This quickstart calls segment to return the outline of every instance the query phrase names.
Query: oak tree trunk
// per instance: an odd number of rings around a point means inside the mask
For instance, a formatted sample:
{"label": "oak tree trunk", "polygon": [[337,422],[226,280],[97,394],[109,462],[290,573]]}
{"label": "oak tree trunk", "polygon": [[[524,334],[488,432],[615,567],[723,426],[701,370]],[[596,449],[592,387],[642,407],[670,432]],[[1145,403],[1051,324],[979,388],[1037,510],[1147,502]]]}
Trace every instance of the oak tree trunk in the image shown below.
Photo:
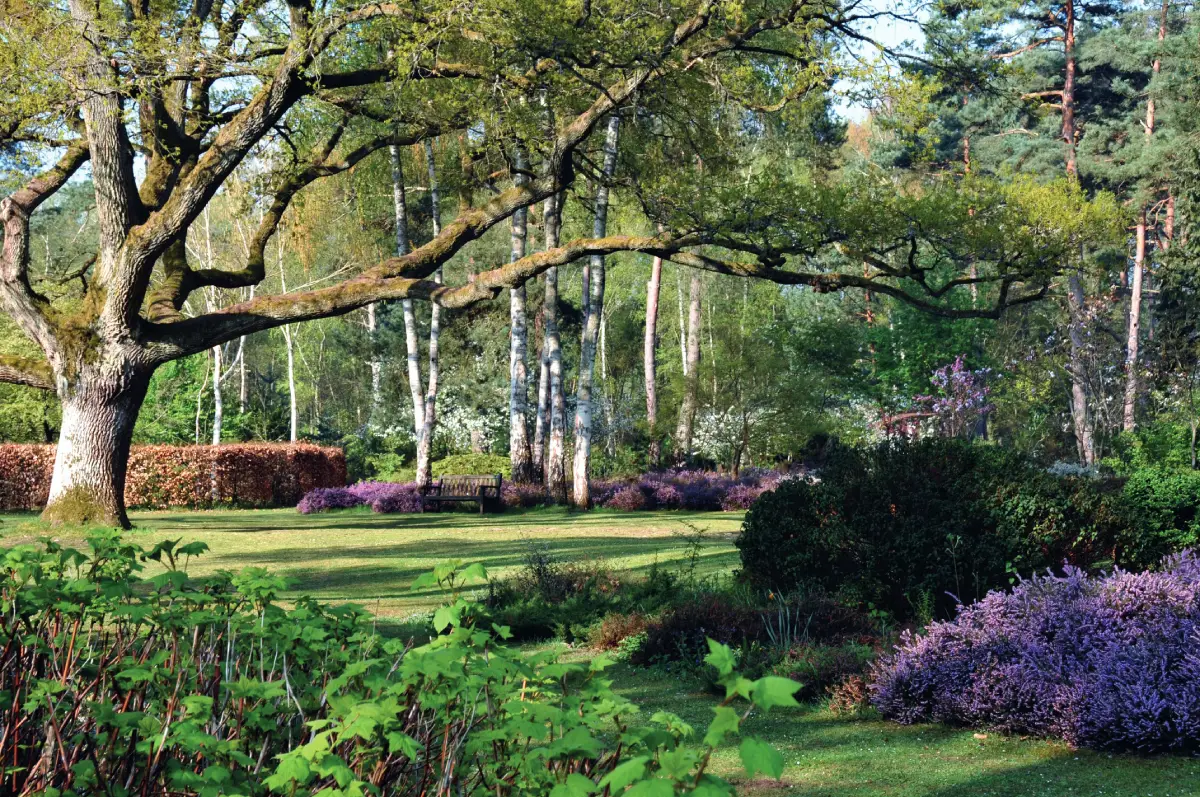
{"label": "oak tree trunk", "polygon": [[[587,297],[576,399],[576,410],[574,426],[573,503],[582,509],[590,506],[589,483],[593,416],[592,409],[592,384],[600,321],[602,316],[605,284],[605,262],[603,256],[591,256],[588,272]],[[618,137],[619,116],[612,115],[609,119],[606,132],[602,182],[597,191],[593,231],[594,237],[602,237],[606,234],[609,193],[607,183],[615,171]]]}
{"label": "oak tree trunk", "polygon": [[86,366],[71,378],[60,380],[59,396],[62,407],[62,421],[47,504],[41,518],[50,523],[115,525],[130,528],[124,497],[127,464],[133,429],[149,383],[150,369],[138,369],[125,357],[104,357],[98,364]]}

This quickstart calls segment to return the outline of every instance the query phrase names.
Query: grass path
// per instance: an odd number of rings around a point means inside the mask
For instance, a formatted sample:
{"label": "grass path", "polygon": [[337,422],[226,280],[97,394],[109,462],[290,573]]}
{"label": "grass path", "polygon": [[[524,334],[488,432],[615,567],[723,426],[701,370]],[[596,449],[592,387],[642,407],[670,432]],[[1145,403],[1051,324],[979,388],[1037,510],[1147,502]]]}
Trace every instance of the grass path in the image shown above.
{"label": "grass path", "polygon": [[[690,526],[707,530],[696,554],[699,573],[729,573],[739,564],[733,542],[741,514],[593,513],[571,515],[554,508],[482,517],[466,514],[378,516],[365,509],[302,517],[291,510],[134,513],[134,538],[145,547],[166,537],[205,541],[212,550],[188,567],[193,574],[261,565],[295,580],[294,594],[309,594],[331,602],[354,601],[393,622],[436,605],[437,594],[409,592],[411,580],[443,559],[483,562],[495,576],[519,567],[530,542],[544,543],[562,560],[604,559],[615,569],[643,571],[656,562],[667,567],[682,567],[691,556]],[[788,761],[783,782],[739,782],[739,792],[756,797],[1143,797],[1200,797],[1200,759],[1176,757],[1139,758],[1074,751],[1061,744],[989,735],[979,740],[972,731],[934,726],[902,727],[875,719],[847,721],[815,706],[751,717],[745,731],[775,743]],[[696,682],[619,665],[609,671],[617,689],[642,706],[645,718],[660,708],[678,713],[698,729],[706,728],[715,701]],[[29,540],[47,532],[32,524],[33,516],[0,516],[0,544]],[[738,781],[740,769],[735,746],[726,746],[713,758],[714,771]],[[587,658],[591,652],[559,645],[565,657]],[[64,543],[79,544],[81,540],[56,534]]]}

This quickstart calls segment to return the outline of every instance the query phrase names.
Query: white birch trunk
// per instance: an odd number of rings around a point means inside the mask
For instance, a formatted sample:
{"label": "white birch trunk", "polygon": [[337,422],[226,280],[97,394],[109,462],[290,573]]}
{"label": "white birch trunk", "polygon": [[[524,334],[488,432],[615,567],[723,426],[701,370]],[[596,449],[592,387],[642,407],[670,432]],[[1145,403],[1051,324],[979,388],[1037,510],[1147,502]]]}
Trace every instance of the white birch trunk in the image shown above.
{"label": "white birch trunk", "polygon": [[681,464],[690,459],[693,439],[693,432],[697,406],[699,380],[701,307],[701,277],[697,274],[692,276],[690,285],[687,333],[685,390],[678,420],[676,435],[676,461]]}
{"label": "white birch trunk", "polygon": [[643,358],[647,427],[650,440],[648,455],[650,468],[657,468],[661,454],[656,428],[657,416],[656,354],[657,342],[657,319],[661,287],[662,261],[661,257],[654,257],[651,266],[651,273],[647,285],[646,313],[643,346]]}
{"label": "white birch trunk", "polygon": [[[510,424],[510,457],[512,481],[523,483],[533,481],[531,450],[528,421],[528,386],[527,357],[528,335],[526,305],[526,287],[523,285],[510,289],[510,379],[509,402]],[[511,218],[511,249],[510,262],[515,262],[525,256],[528,230],[526,207],[514,212]],[[524,167],[524,154],[518,149],[515,162],[518,173],[514,181],[518,185],[524,184],[525,178],[519,173]]]}
{"label": "white birch trunk", "polygon": [[[558,503],[565,503],[567,499],[565,468],[565,436],[566,414],[559,318],[558,268],[554,267],[547,270],[545,280],[545,335],[549,377],[549,395],[548,402],[549,430],[545,463],[545,483],[551,499]],[[547,198],[544,206],[546,217],[545,248],[549,250],[559,245],[562,194]]]}
{"label": "white birch trunk", "polygon": [[1131,287],[1131,301],[1128,324],[1126,364],[1126,380],[1123,411],[1123,430],[1128,433],[1134,432],[1136,425],[1136,405],[1139,387],[1138,364],[1140,337],[1140,322],[1146,250],[1147,218],[1145,208],[1140,213],[1136,229],[1136,245]]}
{"label": "white birch trunk", "polygon": [[[590,506],[589,482],[592,429],[592,382],[596,347],[603,306],[605,282],[605,262],[603,256],[593,256],[590,261],[587,311],[585,317],[576,400],[576,411],[574,427],[573,501],[576,506],[583,508]],[[592,236],[599,238],[606,234],[609,193],[607,183],[615,171],[618,139],[619,117],[614,115],[609,118],[606,131],[603,168],[603,183],[598,187]]]}
{"label": "white birch trunk", "polygon": [[[421,431],[417,443],[417,482],[422,484],[430,481],[432,443],[436,425],[437,394],[439,379],[439,342],[441,325],[440,306],[431,303],[430,332],[428,355],[429,359],[428,382],[424,400]],[[432,142],[426,138],[424,146],[431,202],[432,235],[436,238],[440,233],[440,200]],[[439,267],[433,279],[440,284],[443,280],[443,270]]]}

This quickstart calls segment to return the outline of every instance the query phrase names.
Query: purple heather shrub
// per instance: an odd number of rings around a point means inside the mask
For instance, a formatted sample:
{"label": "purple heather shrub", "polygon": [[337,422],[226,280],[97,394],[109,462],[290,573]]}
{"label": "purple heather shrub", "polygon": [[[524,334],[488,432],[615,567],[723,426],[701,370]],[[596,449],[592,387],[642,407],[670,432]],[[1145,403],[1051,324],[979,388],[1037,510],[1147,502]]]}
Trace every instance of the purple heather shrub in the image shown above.
{"label": "purple heather shrub", "polygon": [[761,486],[742,484],[735,484],[726,493],[721,502],[721,510],[728,511],[747,510],[768,488]]}
{"label": "purple heather shrub", "polygon": [[641,488],[636,485],[627,485],[616,492],[602,505],[606,507],[626,511],[640,511],[649,508],[649,503]]}
{"label": "purple heather shrub", "polygon": [[1135,573],[1120,570],[1096,577],[1071,567],[1061,577],[1045,575],[1021,582],[1009,592],[993,592],[973,605],[961,607],[955,620],[933,623],[920,635],[906,633],[894,653],[880,661],[873,672],[872,701],[885,716],[902,723],[935,721],[993,728],[1003,732],[1062,738],[1072,745],[1107,750],[1200,752],[1200,557],[1191,550],[1165,559],[1160,571]]}
{"label": "purple heather shrub", "polygon": [[297,511],[303,514],[310,514],[329,510],[349,508],[361,505],[363,501],[355,495],[351,489],[345,488],[316,488],[305,494],[297,505]]}
{"label": "purple heather shrub", "polygon": [[591,499],[594,506],[606,506],[611,498],[619,491],[630,485],[627,480],[617,479],[603,479],[590,481],[589,486]]}
{"label": "purple heather shrub", "polygon": [[370,505],[374,512],[385,514],[410,514],[423,512],[424,502],[416,483],[403,483],[401,484],[387,484],[385,488],[375,490]]}
{"label": "purple heather shrub", "polygon": [[368,481],[355,484],[348,489],[363,503],[370,506],[374,512],[386,514],[401,513],[417,513],[422,511],[422,502],[416,482],[398,483]]}
{"label": "purple heather shrub", "polygon": [[505,482],[502,485],[502,499],[506,507],[523,508],[538,506],[548,503],[548,496],[545,488],[542,484]]}
{"label": "purple heather shrub", "polygon": [[682,504],[682,495],[678,488],[674,485],[656,478],[644,478],[639,484],[640,489],[647,497],[653,508],[669,510],[679,509]]}

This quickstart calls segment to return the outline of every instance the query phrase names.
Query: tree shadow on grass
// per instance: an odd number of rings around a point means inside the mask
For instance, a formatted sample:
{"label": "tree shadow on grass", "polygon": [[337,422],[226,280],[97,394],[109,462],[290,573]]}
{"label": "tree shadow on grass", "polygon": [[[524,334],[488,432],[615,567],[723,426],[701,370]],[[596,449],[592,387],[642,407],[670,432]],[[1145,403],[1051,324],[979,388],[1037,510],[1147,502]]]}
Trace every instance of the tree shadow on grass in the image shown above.
{"label": "tree shadow on grass", "polygon": [[[689,523],[703,527],[704,520],[736,522],[736,518],[719,513],[675,512],[596,512],[576,513],[557,508],[539,508],[484,515],[462,512],[432,512],[408,515],[375,513],[359,509],[334,511],[311,515],[288,514],[279,510],[263,510],[259,515],[256,510],[178,513],[143,513],[134,517],[136,525],[142,529],[168,531],[178,528],[192,527],[209,532],[248,534],[266,532],[284,532],[322,530],[375,530],[384,531],[405,530],[483,531],[518,527],[530,530],[541,528],[563,531],[585,531],[590,528],[625,529],[636,535],[638,524],[657,529],[677,526],[680,532],[686,531]],[[729,532],[709,532],[715,536],[725,536]]]}
{"label": "tree shadow on grass", "polygon": [[[525,565],[525,549],[520,540],[501,542],[471,541],[426,541],[369,547],[341,547],[323,554],[309,549],[282,549],[207,555],[209,564],[222,569],[238,570],[248,566],[265,567],[293,580],[292,594],[318,593],[327,599],[372,600],[408,599],[426,603],[441,594],[437,588],[412,592],[407,585],[438,562],[448,559],[482,563],[496,576],[505,568],[516,568]],[[690,557],[687,551],[663,546],[663,540],[645,540],[645,545],[631,546],[628,538],[596,538],[558,540],[551,546],[560,560],[573,562],[653,555],[658,566],[676,570],[689,565]],[[728,550],[700,551],[696,568],[702,572],[730,568],[737,563],[736,553]],[[630,568],[635,572],[647,570],[651,563]]]}

